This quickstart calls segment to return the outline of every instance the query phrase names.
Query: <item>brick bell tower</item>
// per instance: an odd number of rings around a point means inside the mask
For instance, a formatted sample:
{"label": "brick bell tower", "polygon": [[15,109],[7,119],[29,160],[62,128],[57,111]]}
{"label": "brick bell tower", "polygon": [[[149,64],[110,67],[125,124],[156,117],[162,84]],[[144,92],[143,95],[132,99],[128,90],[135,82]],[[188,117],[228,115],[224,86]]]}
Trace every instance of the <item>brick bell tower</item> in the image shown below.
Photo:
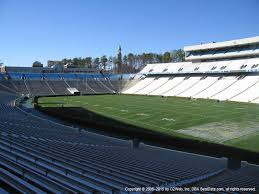
{"label": "brick bell tower", "polygon": [[122,73],[123,69],[122,68],[122,57],[121,50],[121,46],[119,46],[118,53],[118,62],[117,73]]}

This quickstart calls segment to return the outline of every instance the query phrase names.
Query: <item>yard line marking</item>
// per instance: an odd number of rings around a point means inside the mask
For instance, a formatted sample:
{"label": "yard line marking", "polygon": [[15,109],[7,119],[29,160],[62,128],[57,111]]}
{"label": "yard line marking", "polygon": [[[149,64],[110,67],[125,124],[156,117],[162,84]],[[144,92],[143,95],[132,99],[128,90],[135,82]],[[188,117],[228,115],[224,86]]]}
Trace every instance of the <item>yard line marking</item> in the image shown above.
{"label": "yard line marking", "polygon": [[103,108],[110,109],[114,109],[111,107],[105,107]]}
{"label": "yard line marking", "polygon": [[160,120],[170,121],[171,123],[171,121],[175,122],[176,120],[172,118],[171,119],[169,118],[163,118]]}
{"label": "yard line marking", "polygon": [[127,110],[119,110],[122,112],[130,112]]}
{"label": "yard line marking", "polygon": [[97,107],[101,105],[96,104],[92,106],[94,106]]}
{"label": "yard line marking", "polygon": [[135,115],[142,116],[149,116],[149,114],[142,113],[138,113]]}
{"label": "yard line marking", "polygon": [[[112,115],[112,117],[120,119],[126,121],[128,121],[141,124],[141,125],[145,124],[143,125],[155,127],[166,130],[166,131],[170,131],[171,129],[159,126],[159,125],[152,124],[146,123],[144,123],[135,119],[131,119],[119,116],[120,115]],[[101,113],[103,112],[96,111],[96,112]]]}

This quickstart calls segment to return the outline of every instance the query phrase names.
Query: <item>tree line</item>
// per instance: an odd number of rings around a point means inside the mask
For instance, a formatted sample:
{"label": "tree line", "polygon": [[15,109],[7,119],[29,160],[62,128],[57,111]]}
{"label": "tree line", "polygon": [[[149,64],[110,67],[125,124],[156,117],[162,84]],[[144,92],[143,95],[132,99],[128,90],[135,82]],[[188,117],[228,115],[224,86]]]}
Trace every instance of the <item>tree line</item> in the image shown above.
{"label": "tree line", "polygon": [[[180,62],[184,61],[184,51],[181,49],[177,50],[169,51],[162,53],[148,53],[136,54],[130,53],[122,57],[123,71],[125,73],[130,73],[137,72],[147,64],[159,63]],[[90,68],[103,69],[107,71],[116,72],[116,67],[118,63],[118,59],[117,56],[110,56],[102,55],[104,56],[94,58],[90,57],[80,58],[82,57],[70,59],[62,59],[62,64],[72,63],[75,67],[85,67]]]}

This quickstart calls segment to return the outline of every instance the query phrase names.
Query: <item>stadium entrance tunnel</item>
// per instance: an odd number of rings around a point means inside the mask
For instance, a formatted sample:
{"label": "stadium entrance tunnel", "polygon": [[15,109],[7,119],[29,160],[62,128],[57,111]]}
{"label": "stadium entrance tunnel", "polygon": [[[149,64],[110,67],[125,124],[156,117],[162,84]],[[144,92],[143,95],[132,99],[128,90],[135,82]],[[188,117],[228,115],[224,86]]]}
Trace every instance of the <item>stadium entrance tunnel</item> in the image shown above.
{"label": "stadium entrance tunnel", "polygon": [[117,120],[94,112],[80,107],[42,107],[36,103],[35,108],[44,113],[69,123],[73,125],[88,129],[93,129],[93,131],[102,134],[122,139],[131,140],[131,148],[136,149],[141,148],[142,143],[150,145],[162,147],[181,151],[188,152],[210,156],[219,158],[224,157],[229,158],[228,167],[232,169],[238,169],[241,161],[246,161],[252,163],[259,164],[259,153],[229,146],[203,141],[197,140],[178,137],[170,136],[146,129],[142,128],[126,123]]}
{"label": "stadium entrance tunnel", "polygon": [[239,160],[231,157],[227,159],[227,168],[231,170],[237,170],[241,168],[241,160]]}
{"label": "stadium entrance tunnel", "polygon": [[137,138],[133,138],[135,139],[131,140],[131,148],[134,149],[140,149],[141,141]]}

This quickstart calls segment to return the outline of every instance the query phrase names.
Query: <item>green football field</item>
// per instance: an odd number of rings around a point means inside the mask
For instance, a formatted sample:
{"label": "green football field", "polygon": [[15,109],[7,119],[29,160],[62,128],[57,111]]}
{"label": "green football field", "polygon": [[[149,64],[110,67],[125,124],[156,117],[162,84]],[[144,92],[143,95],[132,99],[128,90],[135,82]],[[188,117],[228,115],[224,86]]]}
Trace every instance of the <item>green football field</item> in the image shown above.
{"label": "green football field", "polygon": [[81,107],[107,117],[109,117],[125,123],[134,125],[143,128],[172,136],[191,138],[229,145],[259,152],[259,105],[247,103],[227,102],[218,102],[211,100],[190,100],[186,98],[168,97],[141,96],[131,95],[97,95],[95,96],[44,97],[39,98],[38,104],[43,107]]}

